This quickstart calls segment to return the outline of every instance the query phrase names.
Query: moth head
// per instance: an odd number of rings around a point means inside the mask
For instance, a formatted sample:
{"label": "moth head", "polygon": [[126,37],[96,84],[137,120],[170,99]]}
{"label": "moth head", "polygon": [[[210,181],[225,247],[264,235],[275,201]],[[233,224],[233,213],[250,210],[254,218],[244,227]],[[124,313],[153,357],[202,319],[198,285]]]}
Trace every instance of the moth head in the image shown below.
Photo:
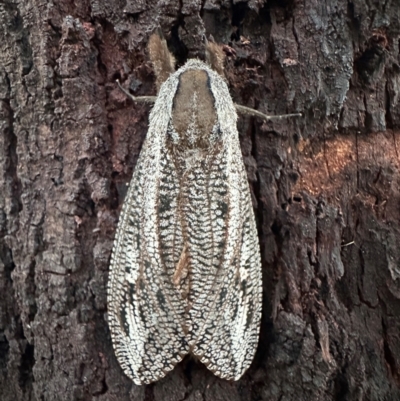
{"label": "moth head", "polygon": [[[153,67],[154,72],[156,76],[156,82],[157,90],[158,92],[161,86],[175,70],[176,60],[168,48],[167,43],[160,30],[159,30],[150,36],[148,44],[148,54]],[[222,77],[224,78],[224,70],[225,54],[221,46],[215,43],[212,38],[209,39],[213,41],[207,41],[205,48],[206,61],[208,65]]]}
{"label": "moth head", "polygon": [[[171,118],[171,124],[174,131],[172,137],[174,144],[184,148],[207,148],[217,138],[218,126],[218,119],[215,105],[215,101],[210,84],[210,72],[209,65],[223,79],[224,72],[223,67],[225,56],[221,48],[216,43],[210,42],[206,44],[206,56],[209,66],[198,60],[191,60],[186,63],[178,77],[178,85],[173,100]],[[175,61],[168,49],[166,41],[157,33],[150,36],[148,51],[156,76],[157,90],[169,78],[174,71],[173,65]]]}
{"label": "moth head", "polygon": [[[165,39],[156,33],[149,38],[148,50],[155,72],[158,92],[171,75],[179,76],[183,85],[181,93],[175,94],[176,85],[172,93],[173,97],[178,96],[181,100],[177,99],[176,105],[181,104],[180,111],[189,105],[183,101],[188,100],[187,92],[191,93],[194,100],[191,104],[191,110],[198,115],[199,119],[203,121],[207,132],[209,129],[217,107],[219,117],[223,122],[224,127],[231,127],[235,124],[237,116],[234,109],[243,114],[257,117],[266,121],[270,120],[297,117],[301,117],[303,113],[296,113],[274,116],[269,116],[257,110],[233,103],[223,77],[224,73],[223,67],[225,56],[222,48],[214,43],[206,44],[206,54],[208,62],[214,71],[210,70],[206,65],[198,60],[189,60],[175,75],[175,59],[169,51]],[[133,96],[116,80],[117,84],[123,92],[135,102],[154,103],[158,97],[152,96]],[[215,82],[217,82],[218,106],[210,107],[215,91]],[[175,119],[177,126],[188,123],[183,116],[175,115]],[[209,84],[205,87],[206,77],[210,78],[210,74],[213,78],[212,91]],[[212,133],[215,140],[219,135],[213,135],[222,130],[214,124]],[[168,105],[172,105],[174,98],[167,101]],[[193,68],[185,68],[194,64],[198,64]],[[175,114],[180,112],[174,105]],[[193,107],[200,103],[202,103],[200,107]],[[223,103],[224,111],[220,110]],[[197,70],[189,73],[190,69]],[[173,89],[166,87],[166,91]],[[180,136],[175,134],[175,138]]]}

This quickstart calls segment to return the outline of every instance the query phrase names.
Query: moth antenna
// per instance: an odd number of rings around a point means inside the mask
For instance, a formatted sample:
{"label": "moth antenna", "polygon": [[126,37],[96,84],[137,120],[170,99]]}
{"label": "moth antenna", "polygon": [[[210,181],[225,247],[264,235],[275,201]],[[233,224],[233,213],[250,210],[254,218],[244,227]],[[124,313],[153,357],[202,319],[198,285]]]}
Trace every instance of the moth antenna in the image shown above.
{"label": "moth antenna", "polygon": [[220,46],[214,42],[211,42],[211,41],[206,43],[206,58],[207,62],[211,67],[211,68],[224,78],[225,77],[224,68],[224,64],[226,56],[224,52]]}
{"label": "moth antenna", "polygon": [[[278,120],[286,118],[301,117],[303,113],[296,113],[279,115],[269,116],[263,113],[251,108],[242,105],[234,104],[237,111],[242,114],[257,117],[267,121],[272,120]],[[121,91],[127,96],[134,102],[139,103],[154,103],[156,99],[156,96],[142,96],[136,97],[131,94],[124,88],[123,88],[118,79],[116,81]]]}
{"label": "moth antenna", "polygon": [[148,51],[150,60],[153,66],[154,71],[156,76],[156,82],[157,92],[158,92],[162,83],[165,82],[172,73],[175,72],[175,59],[168,49],[166,41],[162,36],[161,30],[158,30],[158,33],[154,33],[150,36],[148,44]]}

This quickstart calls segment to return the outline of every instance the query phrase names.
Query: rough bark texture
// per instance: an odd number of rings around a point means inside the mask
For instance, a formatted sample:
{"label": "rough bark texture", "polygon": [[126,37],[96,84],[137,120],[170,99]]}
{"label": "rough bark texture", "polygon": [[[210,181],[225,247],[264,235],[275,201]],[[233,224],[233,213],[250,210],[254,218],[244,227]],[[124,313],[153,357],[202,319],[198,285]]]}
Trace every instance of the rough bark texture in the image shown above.
{"label": "rough bark texture", "polygon": [[[134,400],[147,401],[160,400],[377,401],[400,400],[400,130],[400,5],[398,1],[358,0],[250,1],[206,0],[94,0],[78,1],[9,0],[0,4],[0,400]],[[265,123],[245,116],[239,120],[242,149],[252,189],[262,249],[264,289],[264,306],[259,348],[251,368],[239,382],[227,382],[214,377],[204,366],[188,358],[163,380],[149,386],[136,387],[122,372],[114,356],[106,319],[106,286],[110,254],[120,207],[146,132],[149,106],[132,104],[114,85],[117,77],[136,95],[155,94],[154,77],[145,50],[148,35],[160,25],[179,64],[189,57],[204,57],[203,36],[212,34],[216,42],[227,45],[226,75],[234,101],[273,114],[304,112],[304,118]]]}

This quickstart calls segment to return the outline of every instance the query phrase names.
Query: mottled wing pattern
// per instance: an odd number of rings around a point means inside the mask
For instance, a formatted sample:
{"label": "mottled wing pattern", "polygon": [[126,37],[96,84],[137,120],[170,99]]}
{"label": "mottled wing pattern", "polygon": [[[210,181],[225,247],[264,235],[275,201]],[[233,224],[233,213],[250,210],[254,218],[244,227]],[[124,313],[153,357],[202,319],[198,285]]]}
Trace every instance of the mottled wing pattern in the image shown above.
{"label": "mottled wing pattern", "polygon": [[[200,199],[206,198],[208,216],[204,216],[200,222],[201,212],[196,215],[195,208],[186,216],[189,221],[198,223],[196,229],[202,235],[194,240],[189,237],[191,255],[195,254],[196,258],[191,258],[193,271],[192,302],[191,316],[193,325],[189,340],[192,351],[209,369],[222,378],[237,380],[249,366],[254,356],[258,340],[259,325],[261,316],[261,267],[258,240],[247,179],[238,143],[233,142],[227,145],[212,165],[211,171]],[[199,182],[195,178],[192,187],[201,187],[203,179]],[[197,194],[193,193],[193,204],[195,200]],[[228,150],[229,145],[234,148]]]}
{"label": "mottled wing pattern", "polygon": [[176,216],[177,208],[178,183],[173,164],[168,158],[168,152],[150,134],[144,145],[132,179],[120,218],[111,262],[108,292],[108,317],[114,349],[118,360],[125,373],[137,384],[149,383],[161,378],[176,365],[188,351],[188,346],[183,329],[185,304],[171,279],[172,269],[179,257],[177,253],[182,241]]}
{"label": "mottled wing pattern", "polygon": [[186,240],[190,264],[189,270],[190,274],[189,313],[189,343],[192,349],[197,341],[205,321],[213,315],[215,295],[220,291],[224,275],[221,266],[226,246],[226,233],[228,218],[229,199],[226,178],[226,151],[222,148],[220,152],[208,157],[208,162],[204,163],[210,169],[205,169],[201,164],[193,168],[188,175],[186,182],[182,185],[183,199],[183,221],[187,231]]}
{"label": "mottled wing pattern", "polygon": [[[188,351],[198,357],[209,369],[222,378],[237,380],[250,365],[256,349],[261,313],[261,267],[258,241],[247,178],[241,154],[236,126],[236,113],[226,85],[222,78],[198,60],[191,60],[163,84],[150,117],[150,127],[122,211],[113,250],[108,291],[108,313],[112,339],[117,358],[126,374],[138,384],[147,383],[161,379]],[[209,148],[179,149],[179,139],[173,133],[167,145],[174,97],[179,84],[179,75],[190,68],[203,70],[207,72],[218,118],[218,133],[213,131]]]}

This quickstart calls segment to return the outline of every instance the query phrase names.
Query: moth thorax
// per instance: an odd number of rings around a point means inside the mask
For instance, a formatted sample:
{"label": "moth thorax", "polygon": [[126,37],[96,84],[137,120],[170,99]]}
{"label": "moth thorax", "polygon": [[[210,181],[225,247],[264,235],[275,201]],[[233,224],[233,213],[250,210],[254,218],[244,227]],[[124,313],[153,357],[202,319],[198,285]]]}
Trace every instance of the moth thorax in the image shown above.
{"label": "moth thorax", "polygon": [[183,149],[208,149],[212,143],[215,136],[215,128],[217,120],[217,116],[214,104],[214,98],[211,91],[207,72],[203,70],[188,70],[181,74],[179,80],[179,85],[174,100],[172,114],[172,124],[177,135],[174,141],[178,148]]}

